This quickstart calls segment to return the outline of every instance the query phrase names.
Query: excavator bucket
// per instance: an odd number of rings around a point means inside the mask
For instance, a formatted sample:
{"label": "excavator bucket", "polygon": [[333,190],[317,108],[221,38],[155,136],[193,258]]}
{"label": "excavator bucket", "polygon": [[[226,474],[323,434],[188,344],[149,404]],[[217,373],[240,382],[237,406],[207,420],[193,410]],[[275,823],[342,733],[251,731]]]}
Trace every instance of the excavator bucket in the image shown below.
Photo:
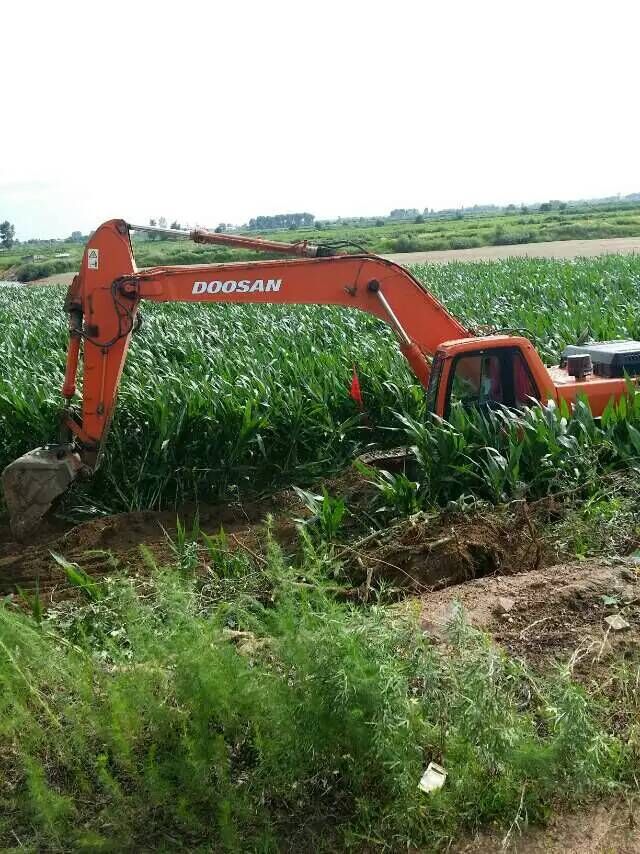
{"label": "excavator bucket", "polygon": [[2,484],[5,500],[9,511],[11,530],[18,541],[24,540],[36,527],[58,497],[62,495],[76,478],[83,467],[79,455],[69,446],[55,446],[38,448],[24,455],[6,467],[2,474]]}

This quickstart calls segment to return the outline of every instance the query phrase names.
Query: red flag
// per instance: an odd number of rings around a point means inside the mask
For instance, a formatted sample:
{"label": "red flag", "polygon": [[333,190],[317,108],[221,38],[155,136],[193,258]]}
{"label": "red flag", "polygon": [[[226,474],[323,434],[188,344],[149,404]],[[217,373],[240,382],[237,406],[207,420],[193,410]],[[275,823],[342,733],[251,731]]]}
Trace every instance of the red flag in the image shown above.
{"label": "red flag", "polygon": [[350,393],[349,391],[351,397],[361,410],[363,408],[363,401],[359,379],[357,373],[355,366],[354,366],[352,378],[350,386]]}

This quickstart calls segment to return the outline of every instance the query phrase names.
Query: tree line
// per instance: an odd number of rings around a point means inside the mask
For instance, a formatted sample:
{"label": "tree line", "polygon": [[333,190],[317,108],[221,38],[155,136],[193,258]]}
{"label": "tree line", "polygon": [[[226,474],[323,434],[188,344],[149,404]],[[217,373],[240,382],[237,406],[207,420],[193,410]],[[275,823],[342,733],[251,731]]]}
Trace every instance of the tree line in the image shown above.
{"label": "tree line", "polygon": [[315,220],[315,216],[307,212],[297,213],[281,214],[269,216],[258,216],[249,220],[249,229],[254,230],[260,230],[280,228],[293,229],[303,227],[312,227]]}

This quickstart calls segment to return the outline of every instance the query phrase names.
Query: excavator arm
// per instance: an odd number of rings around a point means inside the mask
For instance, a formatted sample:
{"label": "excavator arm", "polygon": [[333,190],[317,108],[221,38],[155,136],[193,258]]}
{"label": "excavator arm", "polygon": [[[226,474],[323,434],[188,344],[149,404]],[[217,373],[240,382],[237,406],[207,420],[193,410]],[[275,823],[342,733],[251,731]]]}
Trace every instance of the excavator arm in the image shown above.
{"label": "excavator arm", "polygon": [[[79,473],[89,474],[96,468],[115,408],[117,392],[130,340],[137,324],[138,307],[142,300],[223,303],[313,304],[342,306],[368,312],[390,325],[399,340],[400,348],[423,386],[429,385],[429,358],[443,341],[468,337],[469,333],[407,270],[392,262],[373,255],[330,255],[330,249],[305,243],[283,244],[238,236],[196,231],[187,235],[199,243],[215,243],[302,256],[294,259],[136,269],[127,223],[114,219],[97,228],[86,247],[80,271],[71,286],[66,298],[70,335],[63,393],[66,403],[64,422],[66,434],[63,443],[34,450],[8,466],[3,473],[3,487],[15,534],[23,538]],[[83,363],[80,418],[71,411],[80,356]]]}

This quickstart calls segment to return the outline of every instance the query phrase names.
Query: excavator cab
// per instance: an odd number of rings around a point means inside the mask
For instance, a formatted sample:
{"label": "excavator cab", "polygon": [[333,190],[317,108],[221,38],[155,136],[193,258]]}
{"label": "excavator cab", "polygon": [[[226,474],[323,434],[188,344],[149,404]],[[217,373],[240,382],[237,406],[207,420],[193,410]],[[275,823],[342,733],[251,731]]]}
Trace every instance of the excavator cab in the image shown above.
{"label": "excavator cab", "polygon": [[477,346],[488,339],[475,339],[470,348],[467,341],[448,343],[439,348],[434,357],[427,395],[427,403],[429,410],[446,419],[458,407],[469,409],[496,408],[502,406],[513,408],[522,408],[541,398],[540,388],[520,346],[512,339],[510,345]]}
{"label": "excavator cab", "polygon": [[570,408],[581,395],[587,399],[594,417],[600,417],[609,403],[629,393],[631,386],[640,386],[640,342],[628,340],[571,345],[562,353],[560,364],[547,368],[529,339],[518,336],[494,335],[443,342],[437,349],[432,362],[427,395],[428,409],[446,420],[457,406],[472,409],[506,407],[518,409],[530,406],[533,402],[564,401]]}

